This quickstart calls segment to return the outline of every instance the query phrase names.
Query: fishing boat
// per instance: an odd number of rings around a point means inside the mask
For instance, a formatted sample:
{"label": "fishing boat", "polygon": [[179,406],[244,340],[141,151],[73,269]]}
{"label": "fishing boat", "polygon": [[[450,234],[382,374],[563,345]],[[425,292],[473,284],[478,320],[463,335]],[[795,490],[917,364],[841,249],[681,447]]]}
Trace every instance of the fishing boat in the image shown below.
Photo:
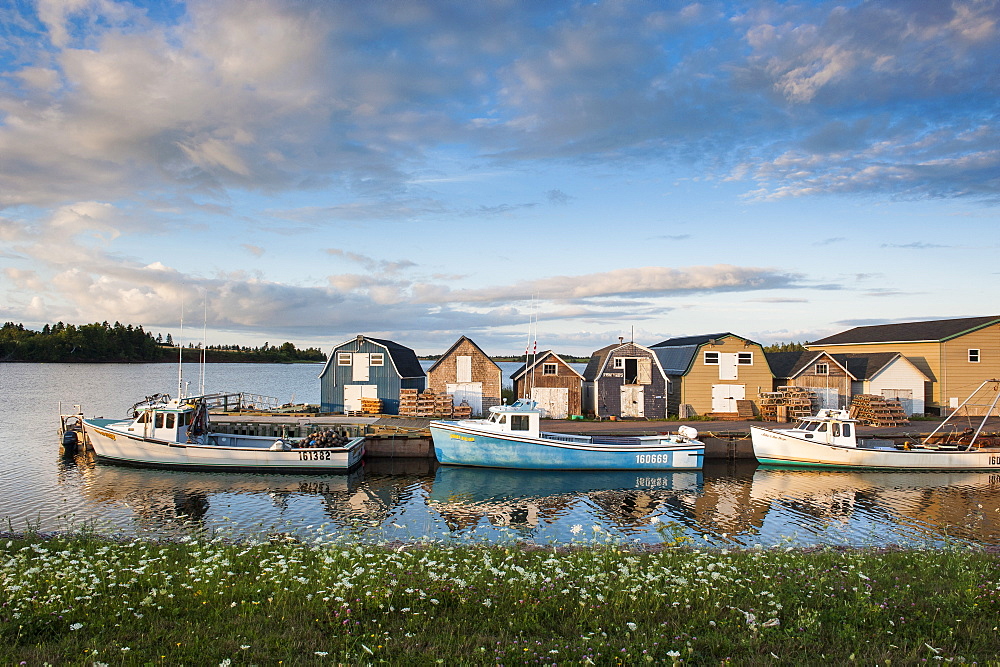
{"label": "fishing boat", "polygon": [[[790,429],[771,429],[753,426],[751,432],[754,455],[761,464],[779,466],[849,468],[949,470],[985,470],[1000,469],[1000,438],[982,434],[987,418],[995,411],[1000,395],[1000,380],[992,379],[984,382],[945,420],[931,434],[919,441],[898,443],[887,439],[858,437],[857,428],[860,420],[850,418],[848,410],[822,409]],[[992,399],[985,403],[977,403],[972,399],[992,390]],[[957,425],[965,417],[968,426],[960,429]],[[977,426],[972,420],[982,417]]]}
{"label": "fishing boat", "polygon": [[149,467],[264,472],[336,472],[349,470],[360,464],[364,453],[364,437],[351,437],[327,431],[296,439],[277,439],[273,437],[216,433],[211,430],[209,418],[209,404],[220,395],[205,395],[171,399],[168,394],[155,394],[135,404],[126,419],[82,419],[84,431],[98,459],[118,463]]}
{"label": "fishing boat", "polygon": [[589,436],[544,432],[540,431],[541,409],[531,399],[520,399],[511,404],[491,407],[487,419],[453,420],[434,420],[429,425],[437,458],[441,464],[498,468],[549,470],[653,470],[702,469],[705,448],[694,428],[681,426],[677,433],[635,437]]}

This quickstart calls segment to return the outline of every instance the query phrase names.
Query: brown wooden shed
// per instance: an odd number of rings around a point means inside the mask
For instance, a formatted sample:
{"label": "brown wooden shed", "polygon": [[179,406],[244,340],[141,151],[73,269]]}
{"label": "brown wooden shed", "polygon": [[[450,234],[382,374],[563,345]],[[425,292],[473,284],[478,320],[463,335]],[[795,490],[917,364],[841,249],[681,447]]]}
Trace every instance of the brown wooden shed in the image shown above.
{"label": "brown wooden shed", "polygon": [[569,416],[581,414],[581,397],[583,376],[574,369],[558,355],[550,350],[529,357],[529,362],[511,374],[516,398],[529,397],[545,410],[544,416],[548,418],[564,419]]}
{"label": "brown wooden shed", "polygon": [[473,415],[482,415],[487,413],[490,407],[501,404],[502,370],[485,352],[469,338],[463,335],[435,362],[427,372],[428,378],[428,388],[436,393],[453,394],[455,406],[460,405],[464,401],[471,407]]}

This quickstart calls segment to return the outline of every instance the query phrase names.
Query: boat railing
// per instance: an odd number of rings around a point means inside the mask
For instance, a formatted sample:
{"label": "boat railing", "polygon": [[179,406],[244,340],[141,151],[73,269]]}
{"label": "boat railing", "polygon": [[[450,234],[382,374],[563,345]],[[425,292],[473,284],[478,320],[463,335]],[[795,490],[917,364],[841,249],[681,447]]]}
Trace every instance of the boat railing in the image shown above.
{"label": "boat railing", "polygon": [[256,412],[276,410],[280,405],[277,398],[245,392],[236,393],[220,393],[207,395],[202,398],[210,411],[225,412]]}
{"label": "boat railing", "polygon": [[574,443],[591,443],[591,437],[587,436],[547,432],[543,432],[539,434],[546,439]]}

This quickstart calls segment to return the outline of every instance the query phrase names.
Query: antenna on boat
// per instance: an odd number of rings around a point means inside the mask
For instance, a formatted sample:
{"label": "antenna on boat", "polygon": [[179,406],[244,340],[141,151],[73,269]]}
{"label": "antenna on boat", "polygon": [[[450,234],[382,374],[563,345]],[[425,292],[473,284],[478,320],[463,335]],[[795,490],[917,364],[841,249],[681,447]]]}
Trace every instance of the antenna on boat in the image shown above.
{"label": "antenna on boat", "polygon": [[183,376],[182,372],[183,364],[183,334],[184,312],[184,300],[182,295],[181,302],[180,331],[178,339],[178,399],[183,398],[184,394],[183,387]]}
{"label": "antenna on boat", "polygon": [[206,290],[204,306],[204,312],[203,335],[201,355],[200,376],[200,385],[199,394],[204,397],[205,393],[206,351],[207,347],[207,309],[208,303]]}

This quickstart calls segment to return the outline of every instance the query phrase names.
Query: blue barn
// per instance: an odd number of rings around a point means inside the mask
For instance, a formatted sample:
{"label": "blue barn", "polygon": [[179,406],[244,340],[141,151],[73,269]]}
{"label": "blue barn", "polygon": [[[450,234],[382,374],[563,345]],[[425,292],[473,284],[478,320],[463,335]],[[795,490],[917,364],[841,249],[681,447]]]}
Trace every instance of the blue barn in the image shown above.
{"label": "blue barn", "polygon": [[320,376],[321,388],[321,411],[335,413],[362,409],[361,398],[377,398],[382,400],[382,412],[386,414],[399,414],[400,389],[416,389],[423,392],[426,385],[426,376],[414,351],[394,341],[359,336],[334,347]]}

